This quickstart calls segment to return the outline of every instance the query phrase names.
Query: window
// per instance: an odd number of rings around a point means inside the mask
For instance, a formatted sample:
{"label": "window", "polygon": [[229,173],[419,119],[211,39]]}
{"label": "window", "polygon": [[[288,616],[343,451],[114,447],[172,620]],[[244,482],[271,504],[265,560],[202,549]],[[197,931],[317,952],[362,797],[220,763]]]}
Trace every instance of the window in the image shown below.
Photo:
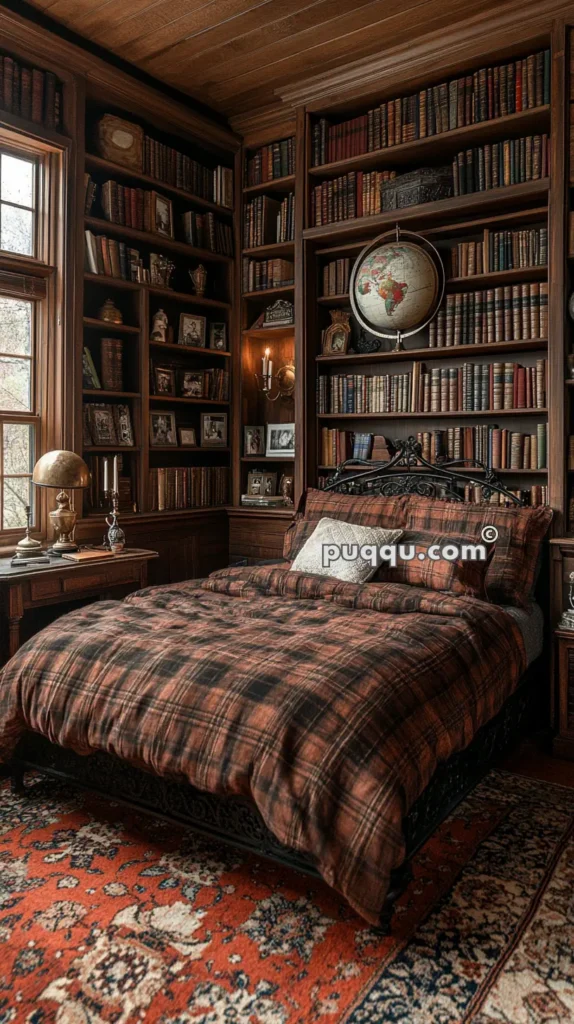
{"label": "window", "polygon": [[37,160],[19,157],[10,151],[2,150],[0,154],[0,249],[26,256],[35,256],[35,199],[37,172]]}
{"label": "window", "polygon": [[34,305],[32,301],[0,294],[0,525],[1,530],[19,529],[26,524],[25,506],[33,503],[31,476],[35,455],[35,437],[38,418],[34,408]]}

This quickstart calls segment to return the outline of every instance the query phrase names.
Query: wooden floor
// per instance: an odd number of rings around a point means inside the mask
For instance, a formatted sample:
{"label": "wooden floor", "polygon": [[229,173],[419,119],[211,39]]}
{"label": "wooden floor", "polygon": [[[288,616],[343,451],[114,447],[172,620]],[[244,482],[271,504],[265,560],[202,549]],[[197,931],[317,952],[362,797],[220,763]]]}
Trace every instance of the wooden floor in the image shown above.
{"label": "wooden floor", "polygon": [[523,775],[574,788],[574,761],[559,759],[552,756],[545,750],[543,742],[533,739],[529,739],[524,741],[516,751],[502,762],[501,767],[507,770]]}

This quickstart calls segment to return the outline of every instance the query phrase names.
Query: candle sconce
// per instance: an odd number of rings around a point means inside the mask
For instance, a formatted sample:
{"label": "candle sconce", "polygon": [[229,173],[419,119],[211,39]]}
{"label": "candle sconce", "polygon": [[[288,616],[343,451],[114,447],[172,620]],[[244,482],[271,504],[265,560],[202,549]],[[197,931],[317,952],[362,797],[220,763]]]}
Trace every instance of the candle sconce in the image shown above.
{"label": "candle sconce", "polygon": [[262,363],[262,374],[254,373],[256,383],[258,388],[270,402],[274,402],[281,398],[292,398],[295,387],[295,365],[287,364],[281,367],[275,375],[272,371],[273,364],[270,358],[270,350],[266,348]]}

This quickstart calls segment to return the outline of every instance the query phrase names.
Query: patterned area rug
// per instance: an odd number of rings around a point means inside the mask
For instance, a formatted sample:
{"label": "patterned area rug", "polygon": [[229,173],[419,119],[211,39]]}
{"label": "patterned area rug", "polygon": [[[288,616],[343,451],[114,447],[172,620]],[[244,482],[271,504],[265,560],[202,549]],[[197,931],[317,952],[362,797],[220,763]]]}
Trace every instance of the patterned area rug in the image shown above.
{"label": "patterned area rug", "polygon": [[133,1024],[142,1020],[171,1024],[455,1024],[561,1024],[574,1019],[574,791],[496,771],[463,803],[416,859],[414,880],[396,910],[391,937],[379,936],[322,883],[220,846],[59,785],[40,782],[32,798],[14,798],[5,786],[0,794],[0,1024]]}

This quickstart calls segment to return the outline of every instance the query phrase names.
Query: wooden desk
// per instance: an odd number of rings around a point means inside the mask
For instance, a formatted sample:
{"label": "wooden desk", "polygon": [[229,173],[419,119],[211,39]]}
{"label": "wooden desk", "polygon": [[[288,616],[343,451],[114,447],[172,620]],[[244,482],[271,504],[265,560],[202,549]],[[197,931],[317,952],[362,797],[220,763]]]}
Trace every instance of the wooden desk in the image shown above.
{"label": "wooden desk", "polygon": [[[86,564],[76,564],[60,558],[51,558],[51,564],[35,568],[25,567],[11,567],[9,559],[0,559],[0,595],[8,631],[7,657],[11,657],[18,649],[21,643],[21,621],[25,611],[83,598],[109,598],[114,588],[121,587],[131,590],[141,589],[147,585],[148,562],[158,557],[157,552],[144,549],[128,548],[120,555]],[[0,663],[7,660],[5,651]]]}

